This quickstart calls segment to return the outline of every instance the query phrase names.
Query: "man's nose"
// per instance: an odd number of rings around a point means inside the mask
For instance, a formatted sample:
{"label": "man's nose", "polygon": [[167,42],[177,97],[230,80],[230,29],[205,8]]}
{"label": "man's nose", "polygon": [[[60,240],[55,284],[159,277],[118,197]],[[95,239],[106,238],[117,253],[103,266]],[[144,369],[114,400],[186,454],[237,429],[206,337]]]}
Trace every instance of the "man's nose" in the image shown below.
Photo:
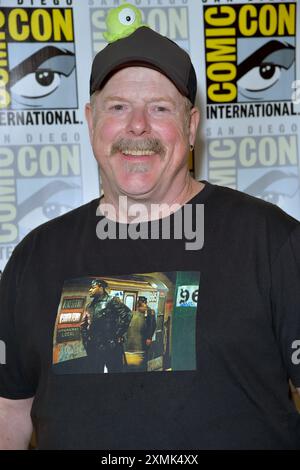
{"label": "man's nose", "polygon": [[127,130],[130,133],[136,135],[142,135],[149,132],[150,128],[149,117],[148,117],[146,109],[142,108],[135,108],[131,111],[128,123]]}

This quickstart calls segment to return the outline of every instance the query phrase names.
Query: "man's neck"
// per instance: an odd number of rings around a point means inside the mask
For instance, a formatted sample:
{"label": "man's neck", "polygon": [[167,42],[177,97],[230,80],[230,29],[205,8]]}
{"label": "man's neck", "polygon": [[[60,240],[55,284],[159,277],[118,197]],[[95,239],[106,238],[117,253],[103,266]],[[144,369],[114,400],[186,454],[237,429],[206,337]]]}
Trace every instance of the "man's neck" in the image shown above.
{"label": "man's neck", "polygon": [[167,194],[163,201],[154,202],[154,200],[145,199],[141,200],[135,198],[127,195],[115,195],[105,191],[103,196],[100,200],[100,211],[109,219],[124,223],[128,223],[135,222],[135,223],[148,221],[166,217],[177,210],[190,200],[204,188],[204,183],[197,181],[190,176],[184,186],[173,194]]}

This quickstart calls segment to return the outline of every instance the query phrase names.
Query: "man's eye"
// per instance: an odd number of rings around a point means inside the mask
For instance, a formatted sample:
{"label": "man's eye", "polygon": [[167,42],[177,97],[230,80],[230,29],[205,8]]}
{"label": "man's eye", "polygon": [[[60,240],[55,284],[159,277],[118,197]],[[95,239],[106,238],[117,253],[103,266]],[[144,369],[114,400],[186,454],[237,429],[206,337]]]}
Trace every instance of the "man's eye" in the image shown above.
{"label": "man's eye", "polygon": [[110,109],[114,111],[120,111],[124,110],[125,106],[122,104],[117,104],[110,107]]}
{"label": "man's eye", "polygon": [[279,80],[281,73],[281,67],[275,64],[269,63],[263,63],[259,66],[257,66],[250,70],[243,76],[237,82],[238,86],[248,91],[262,91],[267,89],[271,87]]}
{"label": "man's eye", "polygon": [[169,111],[169,109],[168,108],[164,106],[159,106],[157,105],[153,107],[153,111],[157,113],[165,113]]}
{"label": "man's eye", "polygon": [[27,98],[41,98],[46,96],[52,93],[59,87],[61,79],[60,74],[49,69],[43,69],[27,74],[11,87],[11,92],[17,95]]}

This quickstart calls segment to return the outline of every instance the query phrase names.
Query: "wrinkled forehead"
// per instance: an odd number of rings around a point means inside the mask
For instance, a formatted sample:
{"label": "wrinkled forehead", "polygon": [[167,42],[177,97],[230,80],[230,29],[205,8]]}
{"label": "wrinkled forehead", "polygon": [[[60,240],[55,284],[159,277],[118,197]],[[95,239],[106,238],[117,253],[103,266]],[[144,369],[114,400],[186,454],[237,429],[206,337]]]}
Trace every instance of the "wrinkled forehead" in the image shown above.
{"label": "wrinkled forehead", "polygon": [[112,74],[111,74],[98,94],[102,96],[106,96],[112,93],[124,93],[124,94],[133,92],[137,95],[154,93],[159,95],[161,97],[170,97],[175,100],[184,100],[184,97],[169,78],[159,71],[142,65],[136,66],[128,66],[116,71]]}

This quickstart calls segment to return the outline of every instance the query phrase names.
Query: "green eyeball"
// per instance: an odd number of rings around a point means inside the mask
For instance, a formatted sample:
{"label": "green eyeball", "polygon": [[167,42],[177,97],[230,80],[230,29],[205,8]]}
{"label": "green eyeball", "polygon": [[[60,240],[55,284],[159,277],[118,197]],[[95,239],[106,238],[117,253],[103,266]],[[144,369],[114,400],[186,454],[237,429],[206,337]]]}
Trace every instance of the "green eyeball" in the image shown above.
{"label": "green eyeball", "polygon": [[118,17],[119,20],[121,24],[127,26],[131,25],[135,22],[136,16],[136,15],[133,9],[131,8],[125,8],[119,12]]}
{"label": "green eyeball", "polygon": [[110,10],[107,15],[106,20],[107,31],[102,34],[105,40],[110,43],[122,38],[129,36],[131,34],[137,29],[142,26],[147,26],[146,24],[142,24],[142,18],[141,11],[133,5],[126,3],[126,4]]}

